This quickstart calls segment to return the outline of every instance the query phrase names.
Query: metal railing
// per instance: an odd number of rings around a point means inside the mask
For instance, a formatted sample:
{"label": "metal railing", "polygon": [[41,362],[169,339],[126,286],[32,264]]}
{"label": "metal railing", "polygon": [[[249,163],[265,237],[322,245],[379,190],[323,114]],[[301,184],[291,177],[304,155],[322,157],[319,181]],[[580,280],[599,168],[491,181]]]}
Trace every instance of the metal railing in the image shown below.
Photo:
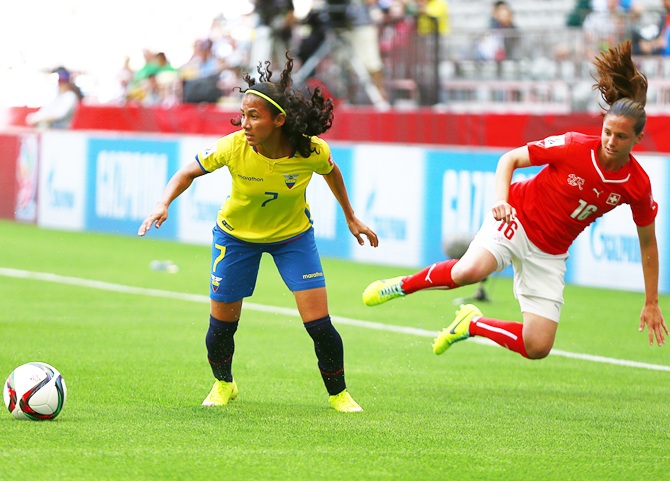
{"label": "metal railing", "polygon": [[[429,106],[456,112],[545,112],[562,113],[574,111],[596,111],[600,110],[598,93],[593,91],[594,77],[593,58],[603,46],[602,42],[597,43],[580,28],[528,29],[472,29],[452,31],[449,35],[440,36],[435,29],[430,35],[417,33],[417,18],[408,18],[380,26],[380,45],[385,67],[384,78],[390,102],[394,105]],[[670,112],[670,57],[636,55],[634,59],[639,68],[649,79],[648,111],[658,113]]]}

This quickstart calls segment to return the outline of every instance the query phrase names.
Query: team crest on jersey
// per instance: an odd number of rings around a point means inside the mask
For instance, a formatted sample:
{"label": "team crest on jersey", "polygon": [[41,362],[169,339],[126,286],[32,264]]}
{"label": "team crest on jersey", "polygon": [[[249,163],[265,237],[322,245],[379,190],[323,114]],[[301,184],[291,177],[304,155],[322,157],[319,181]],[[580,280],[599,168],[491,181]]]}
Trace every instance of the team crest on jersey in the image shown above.
{"label": "team crest on jersey", "polygon": [[610,193],[606,202],[610,205],[618,205],[618,204],[621,199],[621,195],[619,194],[614,193]]}
{"label": "team crest on jersey", "polygon": [[570,174],[568,177],[567,181],[569,185],[573,186],[577,186],[580,190],[583,190],[583,188],[585,181],[583,178],[579,177],[574,174]]}
{"label": "team crest on jersey", "polygon": [[298,176],[298,174],[284,174],[285,182],[286,185],[288,189],[289,189],[293,188],[296,183]]}
{"label": "team crest on jersey", "polygon": [[219,288],[222,277],[215,276],[213,273],[211,276],[211,286],[213,291],[216,292],[218,289]]}
{"label": "team crest on jersey", "polygon": [[560,135],[558,136],[552,136],[548,137],[544,140],[544,144],[545,148],[547,148],[565,145],[565,135]]}

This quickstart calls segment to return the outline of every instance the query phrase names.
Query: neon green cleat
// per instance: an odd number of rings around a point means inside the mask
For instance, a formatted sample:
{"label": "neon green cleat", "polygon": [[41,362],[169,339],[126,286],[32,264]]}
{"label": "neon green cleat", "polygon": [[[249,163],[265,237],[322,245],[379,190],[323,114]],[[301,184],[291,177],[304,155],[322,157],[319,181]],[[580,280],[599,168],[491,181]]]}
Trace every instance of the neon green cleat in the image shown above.
{"label": "neon green cleat", "polygon": [[368,306],[373,306],[378,305],[399,297],[405,296],[405,292],[403,291],[401,286],[404,276],[395,277],[395,278],[373,281],[364,291],[362,295],[363,303]]}
{"label": "neon green cleat", "polygon": [[209,407],[210,406],[224,406],[231,400],[235,400],[238,393],[238,389],[236,381],[228,382],[216,380],[210,392],[201,405]]}
{"label": "neon green cleat", "polygon": [[453,343],[467,339],[469,336],[469,329],[470,323],[474,317],[478,317],[482,316],[481,311],[475,306],[471,304],[460,305],[460,309],[456,313],[456,317],[450,326],[442,330],[434,340],[432,347],[435,354],[439,355],[446,351]]}
{"label": "neon green cleat", "polygon": [[364,411],[353,399],[350,394],[345,390],[336,395],[331,395],[329,398],[330,405],[337,411],[342,412],[359,412]]}

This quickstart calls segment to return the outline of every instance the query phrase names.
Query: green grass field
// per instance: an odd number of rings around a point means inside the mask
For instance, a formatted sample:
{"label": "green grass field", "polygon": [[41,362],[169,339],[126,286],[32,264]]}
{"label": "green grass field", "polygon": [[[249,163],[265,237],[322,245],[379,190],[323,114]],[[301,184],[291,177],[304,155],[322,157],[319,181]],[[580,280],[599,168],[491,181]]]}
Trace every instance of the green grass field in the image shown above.
{"label": "green grass field", "polygon": [[[64,374],[69,395],[62,414],[52,422],[20,422],[7,413],[0,415],[0,480],[417,480],[670,480],[670,346],[652,348],[637,329],[643,294],[569,286],[555,348],[558,352],[541,361],[529,361],[504,349],[468,340],[439,357],[432,355],[430,333],[452,322],[455,298],[473,294],[473,286],[450,292],[424,292],[371,309],[362,305],[359,294],[371,280],[413,271],[324,259],[331,313],[344,340],[348,389],[365,410],[359,414],[340,414],[329,408],[310,340],[295,312],[293,300],[268,258],[263,264],[256,292],[247,302],[237,335],[234,374],[240,388],[239,398],[222,409],[199,406],[213,383],[203,343],[208,321],[208,247],[177,244],[153,239],[42,230],[32,226],[0,221],[0,374],[3,380],[16,366],[32,360],[51,363]],[[488,286],[494,302],[479,305],[487,316],[521,319],[509,279],[492,278]],[[182,268],[176,275],[148,269],[151,259],[171,259]],[[569,357],[571,353],[642,363],[631,365]],[[661,298],[662,309],[670,317],[670,297]],[[405,326],[415,331],[383,330],[384,326]]]}

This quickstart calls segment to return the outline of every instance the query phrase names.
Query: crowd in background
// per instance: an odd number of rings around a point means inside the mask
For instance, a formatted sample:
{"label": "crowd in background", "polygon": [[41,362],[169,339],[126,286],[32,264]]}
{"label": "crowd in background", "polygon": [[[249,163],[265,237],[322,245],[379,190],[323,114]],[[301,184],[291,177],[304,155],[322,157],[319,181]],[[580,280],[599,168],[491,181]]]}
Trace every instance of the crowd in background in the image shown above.
{"label": "crowd in background", "polygon": [[[285,52],[289,50],[296,61],[297,78],[310,86],[317,82],[335,96],[350,103],[388,104],[391,89],[406,88],[415,94],[416,103],[430,105],[440,102],[438,76],[455,75],[450,70],[458,58],[499,63],[523,58],[531,40],[524,42],[527,33],[515,21],[514,0],[491,0],[487,27],[477,32],[468,32],[466,43],[469,50],[458,47],[449,0],[314,0],[311,10],[302,18],[296,17],[293,0],[256,0],[254,10],[246,21],[252,28],[252,35],[245,39],[237,38],[224,16],[213,19],[208,36],[194,40],[192,57],[183,65],[173,65],[165,52],[144,50],[144,66],[133,70],[128,57],[120,69],[117,78],[120,88],[116,103],[168,107],[180,103],[223,103],[237,99],[240,93],[235,89],[244,73],[255,71],[258,62],[271,59],[277,70],[283,65]],[[670,56],[670,0],[657,0],[656,8],[650,9],[637,0],[576,0],[563,25],[583,31],[583,58],[588,60],[599,52],[626,39],[633,41],[635,55]],[[570,45],[557,45],[550,54],[556,58],[568,57]],[[416,80],[430,68],[436,71],[431,81]],[[67,84],[75,85],[70,76],[67,71]],[[83,97],[79,91],[75,104]],[[63,121],[52,125],[68,125]],[[399,62],[416,64],[410,67]]]}

